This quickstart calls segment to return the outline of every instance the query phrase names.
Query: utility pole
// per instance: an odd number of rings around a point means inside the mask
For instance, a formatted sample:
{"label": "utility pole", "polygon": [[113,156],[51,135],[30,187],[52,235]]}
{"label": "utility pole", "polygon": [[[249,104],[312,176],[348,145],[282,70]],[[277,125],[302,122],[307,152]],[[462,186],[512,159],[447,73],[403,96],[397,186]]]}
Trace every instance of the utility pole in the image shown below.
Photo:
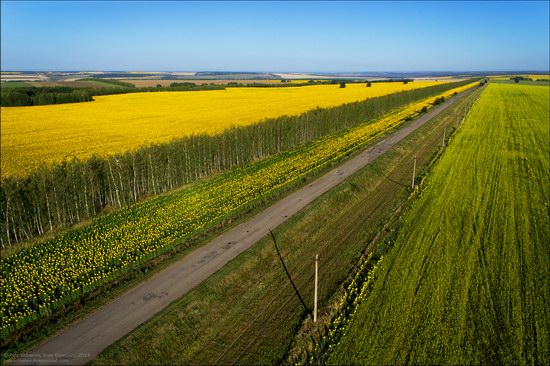
{"label": "utility pole", "polygon": [[319,256],[320,255],[316,254],[315,261],[315,280],[314,299],[314,310],[313,321],[316,322],[317,320],[317,307],[318,287],[318,260]]}
{"label": "utility pole", "polygon": [[442,145],[443,149],[445,146],[445,142],[446,128],[444,128],[443,138]]}
{"label": "utility pole", "polygon": [[412,189],[416,188],[415,187],[415,180],[416,168],[416,164],[417,158],[415,154],[414,161],[413,170],[412,185]]}

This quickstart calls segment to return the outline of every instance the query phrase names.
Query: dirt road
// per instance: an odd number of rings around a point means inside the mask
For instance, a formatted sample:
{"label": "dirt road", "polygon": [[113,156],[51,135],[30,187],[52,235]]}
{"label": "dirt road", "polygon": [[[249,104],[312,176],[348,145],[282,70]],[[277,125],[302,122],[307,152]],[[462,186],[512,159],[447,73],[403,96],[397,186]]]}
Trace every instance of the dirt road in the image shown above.
{"label": "dirt road", "polygon": [[14,364],[37,365],[57,364],[64,365],[81,365],[93,359],[103,350],[182,296],[250,247],[269,233],[269,229],[274,229],[324,193],[341,183],[349,177],[387,151],[405,137],[458,100],[462,96],[456,96],[401,128],[374,146],[360,153],[309,184],[275,203],[247,221],[219,236],[168,267],[101,308],[73,324],[20,357]]}

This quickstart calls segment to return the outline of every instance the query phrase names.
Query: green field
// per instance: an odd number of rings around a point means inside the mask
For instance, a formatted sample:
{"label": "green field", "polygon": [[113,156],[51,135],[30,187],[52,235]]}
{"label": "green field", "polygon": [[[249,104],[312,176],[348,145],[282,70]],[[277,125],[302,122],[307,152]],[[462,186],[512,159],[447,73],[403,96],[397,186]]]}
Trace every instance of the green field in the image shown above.
{"label": "green field", "polygon": [[[95,364],[274,364],[284,360],[305,315],[278,261],[272,241],[268,238],[261,241],[181,299],[108,349],[96,360]],[[474,92],[415,132],[375,162],[338,187],[332,190],[301,213],[292,218],[275,232],[281,252],[298,287],[308,304],[313,302],[313,253],[320,253],[320,308],[322,314],[332,295],[346,277],[351,266],[365,249],[369,238],[374,237],[381,227],[408,196],[414,155],[418,156],[418,173],[423,174],[434,155],[439,151],[443,129],[456,125],[472,104],[478,91]]]}
{"label": "green field", "polygon": [[428,179],[425,189],[404,218],[393,250],[386,255],[372,289],[358,308],[351,325],[328,360],[332,364],[550,364],[550,228],[549,200],[550,194],[549,171],[549,88],[523,85],[492,84],[486,89]]}
{"label": "green field", "polygon": [[31,87],[33,82],[17,81],[11,81],[7,82],[4,82],[0,83],[0,88],[5,89],[11,89],[25,87]]}

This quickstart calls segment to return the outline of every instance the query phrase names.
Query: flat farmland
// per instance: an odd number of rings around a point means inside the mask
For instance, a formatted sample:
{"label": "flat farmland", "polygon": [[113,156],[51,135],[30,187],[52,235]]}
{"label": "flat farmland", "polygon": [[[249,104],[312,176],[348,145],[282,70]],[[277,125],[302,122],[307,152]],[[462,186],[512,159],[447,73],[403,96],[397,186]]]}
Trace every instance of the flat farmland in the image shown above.
{"label": "flat farmland", "polygon": [[103,82],[99,79],[97,80],[82,80],[60,81],[39,81],[29,82],[30,86],[39,87],[60,87],[83,88],[91,88],[95,89],[104,88],[109,88],[118,87],[115,85]]}
{"label": "flat farmland", "polygon": [[231,126],[241,126],[284,115],[295,115],[319,107],[330,107],[399,92],[441,84],[434,82],[412,82],[407,84],[399,83],[377,83],[367,89],[364,84],[349,84],[345,89],[335,85],[323,85],[303,87],[273,88],[231,88],[226,90],[204,91],[137,93],[120,95],[96,96],[93,102],[24,107],[1,107],[2,160],[1,164],[2,176],[23,176],[41,166],[73,157],[85,159],[94,155],[105,156],[130,150],[149,144],[167,142],[175,138],[199,134],[216,134]]}
{"label": "flat farmland", "polygon": [[4,82],[11,81],[30,81],[43,80],[43,76],[38,74],[31,74],[11,73],[3,73],[0,75],[0,79]]}
{"label": "flat farmland", "polygon": [[515,76],[518,76],[535,80],[548,80],[550,79],[550,75],[548,74],[516,74],[514,75],[501,75],[491,76],[491,79],[496,80],[509,80]]}
{"label": "flat farmland", "polygon": [[[247,84],[251,83],[272,84],[276,84],[281,83],[281,79],[230,79],[208,80],[204,79],[200,80],[190,79],[168,80],[162,79],[120,79],[120,81],[132,83],[137,87],[148,87],[160,85],[166,87],[173,83],[189,82],[194,83],[198,85],[207,84],[224,85],[230,83],[238,83]],[[306,83],[310,80],[291,80],[291,83]]]}
{"label": "flat farmland", "polygon": [[357,308],[351,324],[329,359],[330,364],[550,364],[550,358],[550,276],[549,153],[549,88],[545,86],[490,84],[479,99],[427,181],[426,188],[404,217],[393,249],[385,256],[371,291],[364,294],[362,304]]}
{"label": "flat farmland", "polygon": [[[312,172],[343,158],[383,133],[397,127],[410,117],[417,116],[424,107],[428,108],[441,96],[450,97],[456,92],[463,91],[478,83],[471,83],[422,100],[390,113],[381,118],[318,139],[299,148],[214,177],[185,187],[172,194],[160,196],[100,217],[80,229],[71,230],[54,238],[7,256],[2,263],[3,277],[0,286],[1,309],[4,319],[0,332],[4,335],[12,334],[29,323],[46,316],[49,310],[58,309],[62,303],[67,303],[125,273],[136,265],[156,257],[179,245],[190,245],[187,240],[194,235],[222,222],[225,218],[234,216],[257,200],[267,197],[305,177]],[[60,252],[67,255],[58,256]]]}
{"label": "flat farmland", "polygon": [[34,82],[24,81],[6,81],[8,82],[3,82],[0,84],[0,88],[5,89],[10,89],[24,87],[32,87]]}
{"label": "flat farmland", "polygon": [[1,87],[2,88],[34,87],[40,88],[43,87],[58,87],[81,88],[90,88],[94,89],[109,88],[115,88],[118,86],[107,82],[104,82],[100,79],[93,80],[87,79],[89,80],[73,80],[51,81],[38,81],[34,80],[26,81],[16,81],[2,82]]}

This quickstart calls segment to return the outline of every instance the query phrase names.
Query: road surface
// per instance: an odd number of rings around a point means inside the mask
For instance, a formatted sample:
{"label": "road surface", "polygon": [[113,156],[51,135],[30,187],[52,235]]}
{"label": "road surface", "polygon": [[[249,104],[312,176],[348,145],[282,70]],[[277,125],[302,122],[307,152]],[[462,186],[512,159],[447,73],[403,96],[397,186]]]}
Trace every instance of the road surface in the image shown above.
{"label": "road surface", "polygon": [[12,364],[25,365],[82,365],[94,359],[100,352],[181,297],[268,234],[270,229],[274,229],[326,192],[336,186],[383,154],[411,133],[457,101],[461,95],[449,99],[446,103],[433,108],[427,113],[396,131],[372,147],[358,154],[307,185],[268,207],[245,222],[217,237],[130,290],[114,300],[74,323],[18,358]]}

